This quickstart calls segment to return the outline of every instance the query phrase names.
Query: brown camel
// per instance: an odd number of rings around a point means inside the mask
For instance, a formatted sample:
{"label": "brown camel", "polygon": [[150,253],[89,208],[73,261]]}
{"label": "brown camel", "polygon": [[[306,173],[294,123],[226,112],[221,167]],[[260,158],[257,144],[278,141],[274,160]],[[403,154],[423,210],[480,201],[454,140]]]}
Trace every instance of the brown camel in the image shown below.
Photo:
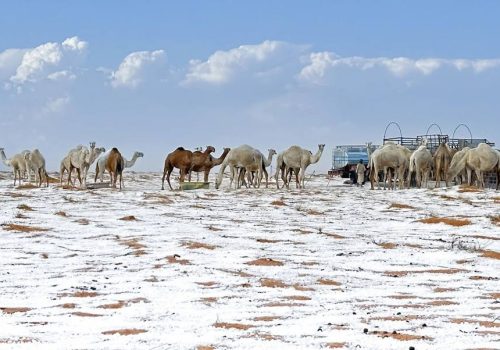
{"label": "brown camel", "polygon": [[448,172],[452,157],[452,152],[446,143],[441,143],[434,154],[433,159],[434,157],[434,162],[435,188],[440,188],[441,178],[444,178],[447,188],[449,183],[447,174]]}
{"label": "brown camel", "polygon": [[112,186],[114,188],[116,188],[116,183],[119,175],[120,190],[122,187],[122,174],[124,167],[124,160],[121,154],[117,148],[112,148],[106,162],[105,169],[110,173]]}
{"label": "brown camel", "polygon": [[[231,149],[229,148],[224,148],[223,152],[219,158],[213,158],[210,154],[209,156],[205,161],[204,163],[197,167],[194,163],[195,163],[195,154],[198,152],[193,152],[193,160],[189,177],[189,182],[191,175],[191,171],[200,172],[204,171],[204,182],[208,182],[208,180],[209,174],[212,168],[221,164]],[[202,152],[197,151],[201,154]]]}
{"label": "brown camel", "polygon": [[193,152],[186,150],[182,147],[178,147],[176,150],[167,155],[164,166],[164,170],[162,180],[162,190],[164,190],[164,185],[165,177],[167,177],[167,181],[169,186],[172,191],[173,189],[170,183],[170,175],[175,167],[180,170],[180,183],[184,182],[184,179],[187,173],[188,174],[191,167],[192,160],[193,156]]}
{"label": "brown camel", "polygon": [[190,169],[189,170],[188,181],[191,182],[191,175],[193,171],[196,172],[204,171],[207,164],[210,160],[211,156],[211,153],[215,152],[215,148],[212,146],[207,146],[205,150],[206,151],[200,152],[202,151],[197,151],[193,152]]}

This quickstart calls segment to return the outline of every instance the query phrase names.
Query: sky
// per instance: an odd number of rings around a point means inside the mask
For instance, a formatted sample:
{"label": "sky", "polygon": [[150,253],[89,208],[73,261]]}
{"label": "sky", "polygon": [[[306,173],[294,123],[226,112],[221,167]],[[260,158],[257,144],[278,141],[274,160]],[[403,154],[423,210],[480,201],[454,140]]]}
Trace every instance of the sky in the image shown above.
{"label": "sky", "polygon": [[[412,137],[425,134],[430,124],[437,123],[445,134],[451,135],[460,123],[467,124],[474,138],[485,138],[500,145],[500,20],[500,1],[259,1],[17,1],[3,1],[0,20],[0,143],[8,157],[25,149],[39,148],[47,160],[48,170],[57,170],[61,160],[73,146],[93,141],[105,148],[117,147],[128,159],[135,150],[146,154],[137,164],[135,170],[162,171],[165,156],[179,146],[191,149],[213,145],[220,156],[223,148],[249,144],[266,154],[269,147],[281,151],[292,145],[299,145],[316,153],[319,144],[327,144],[322,158],[311,170],[324,171],[331,167],[332,147],[344,144],[381,143],[386,126],[392,121],[399,123],[404,136]],[[456,137],[470,137],[467,128],[456,129]],[[391,125],[386,136],[399,136],[399,130]],[[439,132],[433,126],[429,133]]]}

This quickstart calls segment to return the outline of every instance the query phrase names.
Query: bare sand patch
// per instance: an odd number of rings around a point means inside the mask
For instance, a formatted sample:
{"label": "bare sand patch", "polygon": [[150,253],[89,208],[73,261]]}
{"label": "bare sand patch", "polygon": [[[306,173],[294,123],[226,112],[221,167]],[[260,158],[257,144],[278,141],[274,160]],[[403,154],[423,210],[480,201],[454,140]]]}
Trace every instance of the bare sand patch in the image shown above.
{"label": "bare sand patch", "polygon": [[84,312],[72,312],[71,314],[75,316],[82,317],[101,317],[105,315],[99,314],[90,313]]}
{"label": "bare sand patch", "polygon": [[7,231],[13,231],[29,233],[30,232],[43,232],[50,231],[48,230],[50,229],[33,226],[29,226],[16,224],[2,224],[3,229]]}
{"label": "bare sand patch", "polygon": [[280,316],[261,316],[253,318],[254,321],[258,321],[269,322],[280,319],[282,319],[282,317]]}
{"label": "bare sand patch", "polygon": [[33,189],[35,189],[39,187],[31,183],[26,183],[21,185],[20,185],[16,187],[16,190]]}
{"label": "bare sand patch", "polygon": [[254,260],[244,263],[248,265],[261,266],[283,266],[284,264],[280,261],[269,258],[262,258]]}
{"label": "bare sand patch", "polygon": [[447,269],[436,269],[420,270],[408,271],[410,270],[396,271],[388,271],[384,272],[384,275],[394,277],[401,277],[406,276],[409,274],[421,274],[425,273],[438,274],[454,274],[462,272],[463,272],[467,271],[463,269],[458,269],[451,268]]}
{"label": "bare sand patch", "polygon": [[324,347],[332,349],[340,349],[345,347],[346,345],[346,343],[344,342],[330,342],[325,344]]}
{"label": "bare sand patch", "polygon": [[340,286],[341,284],[341,283],[330,279],[322,278],[317,280],[317,283],[323,285],[336,286]]}
{"label": "bare sand patch", "polygon": [[188,249],[202,249],[213,250],[218,247],[217,246],[204,243],[191,241],[186,241],[188,242],[184,242],[180,245],[185,247]]}
{"label": "bare sand patch", "polygon": [[265,278],[261,278],[260,281],[261,286],[265,287],[274,288],[286,288],[290,286],[286,284],[282,281],[277,279]]}
{"label": "bare sand patch", "polygon": [[375,331],[370,334],[374,334],[382,338],[390,338],[401,341],[422,340],[433,340],[432,338],[424,336],[410,334],[404,333],[400,333],[395,331],[391,332],[383,331]]}
{"label": "bare sand patch", "polygon": [[482,251],[481,252],[481,257],[487,257],[485,258],[495,259],[499,260],[500,258],[500,252],[495,251],[491,250],[484,250]]}
{"label": "bare sand patch", "polygon": [[124,336],[131,335],[135,335],[148,332],[147,331],[147,330],[142,329],[138,329],[132,328],[134,329],[123,329],[111,330],[102,332],[103,335],[116,335],[116,334]]}
{"label": "bare sand patch", "polygon": [[34,211],[34,209],[29,206],[25,204],[20,204],[17,206],[17,210],[18,209],[26,211]]}
{"label": "bare sand patch", "polygon": [[217,322],[213,324],[213,327],[217,328],[232,329],[243,330],[247,330],[254,327],[253,325],[244,324],[240,323],[233,323],[221,322]]}
{"label": "bare sand patch", "polygon": [[458,191],[456,192],[461,193],[471,193],[482,192],[484,191],[475,186],[469,185],[460,185]]}
{"label": "bare sand patch", "polygon": [[171,264],[190,265],[191,263],[189,260],[185,259],[180,259],[180,256],[176,254],[175,255],[169,256],[166,257],[167,262]]}
{"label": "bare sand patch", "polygon": [[129,216],[125,216],[119,219],[119,220],[126,221],[140,221],[133,215],[127,215]]}
{"label": "bare sand patch", "polygon": [[306,296],[298,295],[292,295],[288,296],[284,296],[283,299],[287,300],[300,301],[308,301],[313,299],[311,298]]}
{"label": "bare sand patch", "polygon": [[286,206],[286,205],[283,200],[275,200],[271,202],[272,205],[277,206]]}
{"label": "bare sand patch", "polygon": [[93,292],[87,291],[75,291],[77,292],[69,293],[63,293],[58,296],[63,297],[69,297],[82,298],[95,297],[99,295],[99,293],[92,291]]}
{"label": "bare sand patch", "polygon": [[430,224],[434,224],[443,223],[447,225],[458,227],[459,227],[472,224],[471,223],[471,221],[467,219],[460,219],[444,217],[428,217],[430,218],[426,218],[418,220],[416,221],[423,223]]}
{"label": "bare sand patch", "polygon": [[21,313],[25,313],[32,310],[32,308],[24,307],[0,307],[0,309],[3,313],[8,314]]}
{"label": "bare sand patch", "polygon": [[490,328],[496,328],[500,327],[500,322],[490,321],[479,320],[463,318],[453,318],[449,320],[452,323],[460,324],[465,323],[469,323],[478,324],[483,327]]}

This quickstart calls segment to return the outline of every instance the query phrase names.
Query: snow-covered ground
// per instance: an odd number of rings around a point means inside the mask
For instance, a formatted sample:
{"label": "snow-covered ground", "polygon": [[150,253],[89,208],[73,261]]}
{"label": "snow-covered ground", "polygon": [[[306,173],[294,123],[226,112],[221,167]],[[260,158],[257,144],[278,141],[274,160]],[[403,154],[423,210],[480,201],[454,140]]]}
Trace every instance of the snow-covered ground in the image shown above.
{"label": "snow-covered ground", "polygon": [[[500,193],[492,190],[473,192],[452,189],[387,191],[343,185],[341,180],[318,176],[309,181],[305,190],[277,190],[274,185],[269,188],[228,190],[226,179],[221,190],[160,191],[161,175],[150,173],[126,173],[124,191],[108,189],[82,191],[63,189],[53,184],[50,188],[14,189],[9,175],[3,172],[0,182],[0,349],[309,349],[332,348],[361,349],[500,349],[500,225]],[[431,217],[445,218],[448,223],[425,223],[418,220]]]}

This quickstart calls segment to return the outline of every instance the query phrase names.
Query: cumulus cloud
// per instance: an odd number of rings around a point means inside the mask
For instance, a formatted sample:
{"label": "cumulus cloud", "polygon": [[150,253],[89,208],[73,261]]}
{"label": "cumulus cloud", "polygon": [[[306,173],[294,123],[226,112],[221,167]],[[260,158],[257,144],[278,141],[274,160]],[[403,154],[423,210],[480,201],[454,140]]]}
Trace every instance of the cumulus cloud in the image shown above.
{"label": "cumulus cloud", "polygon": [[19,49],[7,49],[0,53],[0,79],[9,78],[16,70],[21,61],[23,56],[27,50]]}
{"label": "cumulus cloud", "polygon": [[67,80],[72,80],[76,79],[76,75],[70,71],[66,70],[61,70],[63,71],[58,71],[50,74],[46,77],[50,80],[56,81]]}
{"label": "cumulus cloud", "polygon": [[134,52],[125,57],[115,72],[111,72],[111,85],[114,87],[125,87],[134,88],[141,83],[148,68],[155,64],[164,62],[165,58],[165,52],[162,50],[157,50],[155,51],[144,51]]}
{"label": "cumulus cloud", "polygon": [[[267,71],[271,71],[281,64],[285,59],[298,58],[298,52],[304,48],[302,47],[278,41],[265,41],[260,44],[254,45],[243,45],[227,51],[218,51],[213,54],[205,61],[195,60],[191,60],[188,72],[182,84],[187,85],[198,82],[220,85],[229,82],[237,73],[254,70],[256,75],[261,75]],[[297,54],[292,56],[292,53]]]}
{"label": "cumulus cloud", "polygon": [[299,73],[298,78],[301,80],[314,83],[321,83],[323,79],[328,72],[336,67],[342,66],[364,70],[381,67],[386,69],[397,77],[402,77],[412,73],[428,75],[443,67],[450,67],[461,71],[469,68],[478,74],[486,70],[500,67],[500,59],[453,59],[431,58],[412,59],[405,57],[399,57],[391,58],[383,57],[369,58],[353,56],[354,57],[341,57],[331,52],[312,52],[308,58],[308,63]]}
{"label": "cumulus cloud", "polygon": [[56,69],[63,61],[63,59],[68,58],[73,54],[79,54],[86,50],[88,43],[76,37],[69,38],[60,43],[54,42],[50,42],[43,44],[31,49],[26,50],[22,56],[21,62],[17,67],[15,74],[10,77],[10,82],[17,84],[22,84],[26,82],[36,82],[41,78],[45,78],[48,74],[52,74],[51,70]]}
{"label": "cumulus cloud", "polygon": [[45,115],[59,113],[63,112],[66,107],[70,102],[70,97],[68,96],[62,96],[64,97],[60,97],[49,99],[45,105],[42,109],[42,115]]}

